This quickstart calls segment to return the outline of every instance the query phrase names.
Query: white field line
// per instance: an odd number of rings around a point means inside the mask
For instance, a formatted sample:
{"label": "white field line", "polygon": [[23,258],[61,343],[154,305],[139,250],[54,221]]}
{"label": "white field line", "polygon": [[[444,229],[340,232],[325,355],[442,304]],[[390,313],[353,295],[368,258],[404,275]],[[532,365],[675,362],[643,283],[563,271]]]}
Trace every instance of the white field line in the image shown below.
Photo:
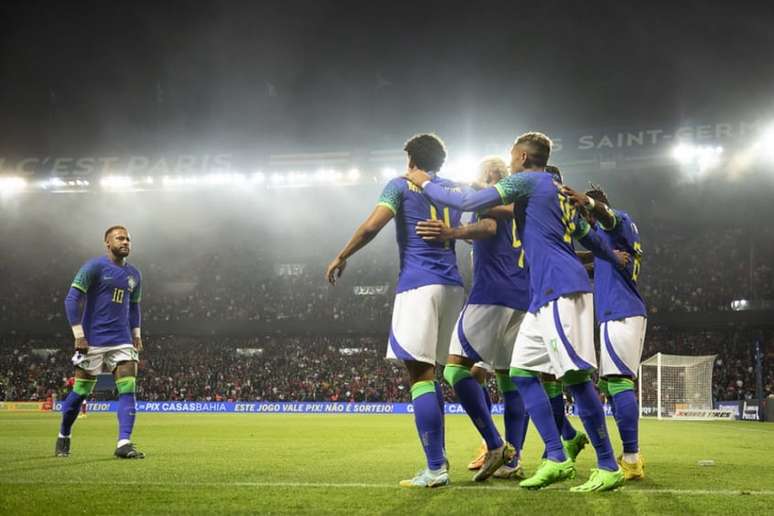
{"label": "white field line", "polygon": [[[0,480],[0,485],[4,486],[25,485],[81,485],[85,487],[98,486],[133,486],[181,487],[242,487],[265,488],[298,488],[321,489],[400,489],[397,484],[375,483],[341,483],[319,482],[244,482],[194,481],[190,482],[178,481],[129,481],[125,482],[111,481],[79,481],[62,479],[57,481],[47,480]],[[774,490],[733,490],[723,489],[719,490],[699,489],[674,489],[660,488],[648,489],[624,487],[618,492],[644,494],[704,495],[711,496],[774,496]],[[446,490],[513,491],[519,490],[515,484],[510,486],[484,485],[453,485],[439,489]],[[556,486],[545,489],[549,491],[566,491],[565,487]]]}

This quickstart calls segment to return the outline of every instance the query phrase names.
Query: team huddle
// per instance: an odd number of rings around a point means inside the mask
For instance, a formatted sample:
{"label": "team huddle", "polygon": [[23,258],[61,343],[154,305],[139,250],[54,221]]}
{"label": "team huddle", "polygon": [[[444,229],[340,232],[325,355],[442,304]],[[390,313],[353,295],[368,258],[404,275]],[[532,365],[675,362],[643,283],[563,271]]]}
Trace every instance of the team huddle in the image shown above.
{"label": "team huddle", "polygon": [[[522,487],[536,490],[576,476],[575,457],[590,441],[598,459],[588,481],[570,490],[582,492],[607,491],[644,476],[644,463],[638,447],[638,404],[633,390],[646,330],[646,308],[637,288],[642,250],[636,226],[626,212],[610,208],[607,197],[598,186],[583,194],[564,185],[560,171],[548,164],[552,142],[544,134],[532,132],[520,136],[512,146],[510,167],[497,157],[483,160],[476,183],[466,186],[437,176],[446,158],[445,145],[435,134],[416,135],[405,146],[409,161],[406,175],[392,179],[385,187],[374,210],[327,268],[326,277],[333,285],[344,271],[347,259],[372,240],[391,219],[395,219],[400,265],[386,357],[403,361],[408,371],[415,421],[427,466],[413,478],[399,482],[403,487],[436,487],[449,485],[449,463],[445,448],[444,399],[435,368],[443,365],[443,375],[483,439],[482,454],[468,466],[476,471],[474,481],[485,481],[491,477],[519,479]],[[64,304],[75,340],[75,385],[62,404],[62,419],[54,453],[62,458],[70,455],[71,430],[82,404],[95,388],[98,374],[112,371],[118,393],[119,436],[114,455],[129,459],[145,457],[132,443],[138,354],[141,350],[141,274],[128,260],[132,238],[124,226],[113,226],[105,232],[106,255],[88,261],[76,275]],[[528,478],[520,461],[529,419],[544,442],[544,460]],[[473,242],[473,284],[466,300],[457,264],[455,239]],[[482,383],[487,371],[493,371],[504,402],[504,437],[493,423],[489,394]],[[610,442],[600,392],[608,399],[623,443],[623,452],[617,459]],[[585,431],[576,431],[565,417],[564,388],[571,394]],[[600,342],[599,367],[595,342],[595,318]],[[468,224],[461,224],[464,212],[473,212]],[[575,252],[574,241],[581,243],[587,252]],[[598,392],[591,375],[599,370]]]}
{"label": "team huddle", "polygon": [[[583,194],[563,185],[560,171],[548,164],[552,141],[545,135],[534,132],[521,135],[512,146],[510,167],[497,157],[483,160],[478,180],[470,186],[437,177],[447,155],[444,144],[436,135],[420,134],[407,142],[408,172],[388,182],[374,210],[327,268],[326,276],[333,285],[345,269],[347,259],[373,239],[390,220],[395,218],[400,267],[386,356],[404,361],[409,374],[414,417],[427,464],[415,477],[399,482],[403,487],[437,487],[449,484],[449,462],[445,451],[444,400],[436,375],[436,365],[443,366],[443,374],[484,441],[484,453],[468,467],[478,470],[472,479],[483,482],[491,477],[520,479],[523,488],[538,489],[576,476],[575,458],[590,440],[598,461],[587,482],[570,489],[577,492],[607,491],[644,476],[644,462],[638,448],[638,409],[634,386],[646,330],[646,307],[636,287],[642,253],[637,227],[626,212],[610,208],[606,195],[598,186]],[[532,476],[525,478],[520,458],[529,419],[545,444],[543,460]],[[473,284],[466,301],[453,245],[456,238],[473,241]],[[504,440],[492,419],[488,392],[479,381],[487,370],[494,370],[504,403]],[[591,377],[598,368],[599,391],[606,395],[621,436],[624,451],[617,460],[608,435],[603,405]],[[575,430],[565,417],[563,388],[571,394],[586,433]],[[600,359],[598,367],[595,343],[595,319],[599,329]],[[463,212],[474,212],[469,224],[460,225]],[[574,240],[589,251],[575,252]],[[587,269],[594,271],[593,287]]]}

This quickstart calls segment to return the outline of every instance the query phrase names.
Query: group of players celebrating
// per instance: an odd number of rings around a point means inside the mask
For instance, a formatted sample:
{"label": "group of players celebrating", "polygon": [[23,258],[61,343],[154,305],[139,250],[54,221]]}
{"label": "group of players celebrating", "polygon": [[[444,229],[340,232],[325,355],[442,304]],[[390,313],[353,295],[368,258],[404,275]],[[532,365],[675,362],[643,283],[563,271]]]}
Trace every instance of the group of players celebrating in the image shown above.
{"label": "group of players celebrating", "polygon": [[[519,479],[523,488],[538,489],[576,476],[575,458],[590,440],[598,459],[588,481],[570,490],[581,492],[608,491],[620,487],[624,481],[644,478],[644,463],[638,447],[638,408],[634,387],[646,330],[646,307],[636,287],[642,252],[637,227],[626,212],[610,208],[605,194],[598,186],[583,194],[564,185],[558,168],[548,165],[551,139],[534,131],[518,137],[511,150],[510,168],[499,157],[482,160],[478,180],[472,185],[459,184],[437,176],[446,158],[445,145],[435,134],[419,134],[407,142],[408,172],[388,182],[375,208],[328,267],[325,276],[333,285],[343,272],[348,258],[368,243],[395,217],[400,266],[386,356],[403,361],[408,371],[415,421],[427,466],[413,478],[399,482],[404,487],[441,487],[449,484],[449,463],[445,448],[444,399],[435,368],[443,365],[443,374],[484,441],[485,451],[470,466],[479,482],[493,477]],[[62,405],[62,419],[54,453],[62,458],[70,455],[71,430],[83,401],[93,392],[99,372],[112,371],[118,393],[119,436],[114,456],[131,460],[145,457],[130,440],[135,418],[135,397],[138,355],[142,348],[140,325],[141,274],[128,260],[132,241],[125,226],[112,226],[104,234],[107,255],[87,261],[76,275],[64,303],[75,340],[75,382]],[[529,419],[533,422],[545,445],[543,460],[532,476],[525,478],[520,458]],[[616,459],[608,434],[604,410],[591,376],[597,369],[595,319],[599,329],[600,353],[599,388],[610,404],[623,444],[623,454]],[[466,301],[453,243],[458,239],[473,241],[473,284]],[[493,370],[504,401],[505,440],[492,420],[490,396],[482,381],[486,370]],[[576,431],[566,419],[563,390],[568,388],[586,432]],[[589,251],[579,254],[572,245],[575,239]],[[462,212],[474,212],[469,223],[461,224]],[[593,268],[593,288],[586,267]]]}
{"label": "group of players celebrating", "polygon": [[[634,387],[646,330],[646,307],[636,287],[642,253],[637,227],[626,212],[610,208],[604,192],[597,186],[582,194],[563,184],[559,169],[548,165],[552,142],[543,133],[531,132],[519,136],[512,147],[510,168],[499,157],[482,160],[478,180],[472,185],[459,184],[437,176],[446,158],[445,144],[434,134],[420,134],[407,141],[408,171],[387,183],[376,207],[326,269],[327,280],[334,285],[344,271],[347,259],[368,243],[395,217],[400,266],[386,357],[403,361],[408,371],[415,421],[427,466],[413,478],[399,482],[402,487],[441,487],[449,484],[449,463],[445,449],[444,400],[440,384],[436,380],[436,366],[443,366],[443,374],[484,441],[486,451],[468,467],[478,470],[472,479],[483,482],[491,477],[520,479],[520,487],[538,489],[576,476],[575,458],[590,440],[598,462],[586,482],[570,489],[577,492],[614,491],[626,481],[644,478],[644,462],[638,447],[638,408]],[[526,479],[520,462],[528,420],[532,421],[545,445],[543,460],[532,475]],[[591,377],[598,368],[595,344],[595,317],[600,341],[599,389],[609,401],[623,444],[623,453],[616,459],[607,431],[605,412]],[[504,403],[505,440],[493,422],[488,392],[481,382],[483,370],[494,370]],[[473,284],[466,301],[455,255],[455,239],[473,241]],[[575,430],[565,418],[564,387],[570,392],[586,433]],[[473,212],[470,223],[461,225],[462,212]],[[579,241],[588,252],[575,252],[574,241]],[[593,287],[587,268],[593,269]]]}

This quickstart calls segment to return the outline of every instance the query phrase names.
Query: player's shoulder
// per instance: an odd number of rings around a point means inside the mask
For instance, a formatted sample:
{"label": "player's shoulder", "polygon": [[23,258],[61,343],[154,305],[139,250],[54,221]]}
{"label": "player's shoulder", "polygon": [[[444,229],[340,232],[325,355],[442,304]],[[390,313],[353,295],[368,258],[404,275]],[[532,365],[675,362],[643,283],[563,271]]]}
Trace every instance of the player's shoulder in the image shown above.
{"label": "player's shoulder", "polygon": [[403,191],[407,190],[409,181],[408,179],[402,176],[398,176],[389,180],[385,186],[386,189],[394,189],[398,190]]}
{"label": "player's shoulder", "polygon": [[127,269],[130,274],[134,274],[138,276],[138,277],[142,275],[138,267],[131,263],[127,263]]}
{"label": "player's shoulder", "polygon": [[96,256],[98,257],[93,257],[89,259],[82,265],[82,269],[91,270],[101,270],[105,263],[105,256]]}

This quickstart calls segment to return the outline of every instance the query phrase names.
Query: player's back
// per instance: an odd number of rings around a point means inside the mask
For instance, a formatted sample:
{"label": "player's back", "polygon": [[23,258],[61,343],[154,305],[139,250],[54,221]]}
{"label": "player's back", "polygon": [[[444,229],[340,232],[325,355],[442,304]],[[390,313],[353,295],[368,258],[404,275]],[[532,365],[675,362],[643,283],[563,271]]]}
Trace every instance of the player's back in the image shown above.
{"label": "player's back", "polygon": [[132,343],[129,325],[129,302],[139,302],[141,275],[132,264],[118,265],[105,256],[88,260],[81,268],[71,286],[87,294],[82,323],[84,333],[90,346],[110,346]]}
{"label": "player's back", "polygon": [[619,210],[613,210],[616,220],[615,226],[609,231],[599,226],[598,234],[613,249],[625,251],[633,257],[624,269],[619,269],[609,262],[599,258],[594,258],[595,278],[594,287],[596,316],[599,322],[622,319],[635,316],[646,316],[647,312],[644,301],[638,290],[637,283],[640,271],[641,258],[643,253],[640,237],[636,224],[626,212]]}
{"label": "player's back", "polygon": [[560,193],[558,185],[550,174],[541,171],[537,172],[519,172],[499,182],[500,188],[508,188],[508,183],[512,182],[522,194],[515,197],[515,209],[516,221],[528,264],[532,293],[530,311],[534,312],[550,301],[564,295],[581,292],[591,292],[590,282],[583,266],[577,258],[572,243],[573,234],[576,229],[576,209],[566,197]]}
{"label": "player's back", "polygon": [[[518,236],[515,219],[495,219],[497,223],[496,234],[490,238],[473,241],[473,284],[468,300],[469,304],[485,304],[500,305],[523,311],[529,307],[529,275],[521,242]],[[475,214],[472,221],[479,219]]]}
{"label": "player's back", "polygon": [[[459,225],[462,212],[445,205],[431,203],[421,190],[402,176],[389,181],[380,199],[380,204],[389,207],[395,213],[396,237],[399,250],[400,264],[400,272],[395,292],[400,292],[433,284],[462,285],[462,280],[457,267],[454,241],[436,242],[423,240],[416,232],[417,223],[428,219],[444,221],[449,226]],[[456,183],[434,176],[432,181],[446,188],[457,189]]]}

